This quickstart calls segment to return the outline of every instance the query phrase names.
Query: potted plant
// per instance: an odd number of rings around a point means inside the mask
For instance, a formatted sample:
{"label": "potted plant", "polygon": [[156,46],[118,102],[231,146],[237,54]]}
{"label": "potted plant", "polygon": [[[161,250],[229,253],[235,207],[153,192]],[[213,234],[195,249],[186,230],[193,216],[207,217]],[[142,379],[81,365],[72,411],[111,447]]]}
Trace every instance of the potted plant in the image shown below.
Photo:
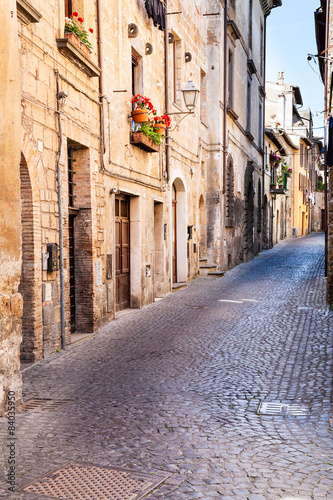
{"label": "potted plant", "polygon": [[273,153],[270,153],[270,161],[271,165],[277,168],[282,160],[282,158],[278,156]]}
{"label": "potted plant", "polygon": [[145,123],[141,123],[137,131],[141,132],[154,142],[154,144],[160,145],[159,144],[161,143],[162,139],[162,134],[157,130],[155,128],[150,122],[143,122]]}
{"label": "potted plant", "polygon": [[131,102],[133,104],[134,108],[131,113],[132,118],[135,123],[144,123],[149,121],[149,113],[157,114],[155,109],[154,111],[154,107],[150,99],[140,94],[138,94],[132,97]]}
{"label": "potted plant", "polygon": [[279,189],[282,189],[283,187],[283,176],[281,175],[277,175],[276,179],[277,181],[277,183],[279,187]]}
{"label": "potted plant", "polygon": [[[92,46],[88,38],[88,33],[85,29],[83,25],[84,19],[78,16],[80,15],[75,11],[69,18],[65,17],[65,25],[64,34],[65,38],[68,38],[89,57],[90,57]],[[93,29],[89,27],[89,32],[93,34]]]}
{"label": "potted plant", "polygon": [[162,135],[166,134],[165,133],[165,129],[169,127],[170,127],[171,121],[169,116],[165,114],[161,116],[154,116],[153,121],[153,127],[155,131],[160,133]]}

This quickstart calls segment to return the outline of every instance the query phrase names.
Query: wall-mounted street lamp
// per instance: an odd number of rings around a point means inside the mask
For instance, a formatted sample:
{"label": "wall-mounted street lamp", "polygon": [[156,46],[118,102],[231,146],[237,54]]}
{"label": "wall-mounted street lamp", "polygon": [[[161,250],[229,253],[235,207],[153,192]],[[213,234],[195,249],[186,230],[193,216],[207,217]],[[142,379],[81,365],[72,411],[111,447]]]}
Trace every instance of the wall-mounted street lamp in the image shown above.
{"label": "wall-mounted street lamp", "polygon": [[168,113],[168,115],[186,115],[193,114],[196,105],[199,92],[200,92],[192,80],[189,80],[188,82],[182,90],[184,102],[186,107],[189,110],[186,112],[180,112]]}
{"label": "wall-mounted street lamp", "polygon": [[199,89],[197,88],[192,80],[190,80],[185,86],[182,90],[185,105],[190,112],[193,111],[196,105],[197,100],[199,92]]}

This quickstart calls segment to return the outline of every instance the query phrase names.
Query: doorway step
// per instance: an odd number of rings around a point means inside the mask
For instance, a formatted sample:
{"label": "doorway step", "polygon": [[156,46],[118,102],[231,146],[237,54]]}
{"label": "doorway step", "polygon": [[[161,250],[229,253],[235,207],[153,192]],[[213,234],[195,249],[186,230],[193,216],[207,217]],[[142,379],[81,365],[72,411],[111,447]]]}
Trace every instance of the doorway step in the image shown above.
{"label": "doorway step", "polygon": [[220,277],[224,276],[224,271],[217,271],[216,269],[216,265],[213,265],[207,264],[207,259],[205,258],[200,258],[199,272],[199,276]]}

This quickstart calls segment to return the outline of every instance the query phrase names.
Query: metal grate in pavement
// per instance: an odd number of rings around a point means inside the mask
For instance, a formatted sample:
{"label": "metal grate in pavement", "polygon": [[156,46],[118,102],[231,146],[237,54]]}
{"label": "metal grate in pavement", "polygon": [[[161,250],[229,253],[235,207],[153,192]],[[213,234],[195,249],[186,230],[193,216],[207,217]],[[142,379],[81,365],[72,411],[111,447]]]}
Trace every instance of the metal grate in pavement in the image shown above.
{"label": "metal grate in pavement", "polygon": [[259,406],[257,412],[258,414],[279,415],[284,415],[301,416],[308,415],[308,409],[305,405],[297,404],[288,404],[280,403],[266,402],[262,402]]}
{"label": "metal grate in pavement", "polygon": [[22,490],[28,492],[46,496],[54,499],[69,500],[138,500],[144,497],[168,478],[170,474],[160,472],[153,474],[144,473],[113,467],[104,467],[86,464],[68,463],[60,468],[48,474],[40,479],[35,480],[22,488]]}
{"label": "metal grate in pavement", "polygon": [[69,400],[64,400],[42,399],[32,399],[25,402],[24,403],[24,407],[25,411],[33,410],[38,411],[42,411],[51,410],[55,411],[60,409],[69,404],[73,401]]}

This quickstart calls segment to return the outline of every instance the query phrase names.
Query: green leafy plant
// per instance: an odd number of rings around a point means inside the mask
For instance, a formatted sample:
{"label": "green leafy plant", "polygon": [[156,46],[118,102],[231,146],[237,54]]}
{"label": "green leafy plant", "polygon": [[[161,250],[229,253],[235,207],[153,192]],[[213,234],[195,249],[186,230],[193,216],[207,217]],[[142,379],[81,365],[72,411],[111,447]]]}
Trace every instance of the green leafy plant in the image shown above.
{"label": "green leafy plant", "polygon": [[325,184],[319,179],[317,182],[317,191],[324,191],[325,189]]}
{"label": "green leafy plant", "polygon": [[[65,17],[65,28],[64,33],[74,33],[80,40],[83,43],[90,49],[92,49],[92,45],[89,41],[88,37],[88,33],[85,29],[83,25],[83,18],[79,16],[77,12],[74,12],[69,18]],[[93,34],[93,29],[89,27],[89,32]]]}
{"label": "green leafy plant", "polygon": [[155,144],[159,145],[162,141],[162,137],[161,133],[157,132],[156,131],[150,123],[151,122],[143,122],[138,129],[138,131],[143,133],[152,140]]}
{"label": "green leafy plant", "polygon": [[278,184],[281,185],[279,184],[283,184],[283,176],[281,175],[277,175],[276,179]]}

